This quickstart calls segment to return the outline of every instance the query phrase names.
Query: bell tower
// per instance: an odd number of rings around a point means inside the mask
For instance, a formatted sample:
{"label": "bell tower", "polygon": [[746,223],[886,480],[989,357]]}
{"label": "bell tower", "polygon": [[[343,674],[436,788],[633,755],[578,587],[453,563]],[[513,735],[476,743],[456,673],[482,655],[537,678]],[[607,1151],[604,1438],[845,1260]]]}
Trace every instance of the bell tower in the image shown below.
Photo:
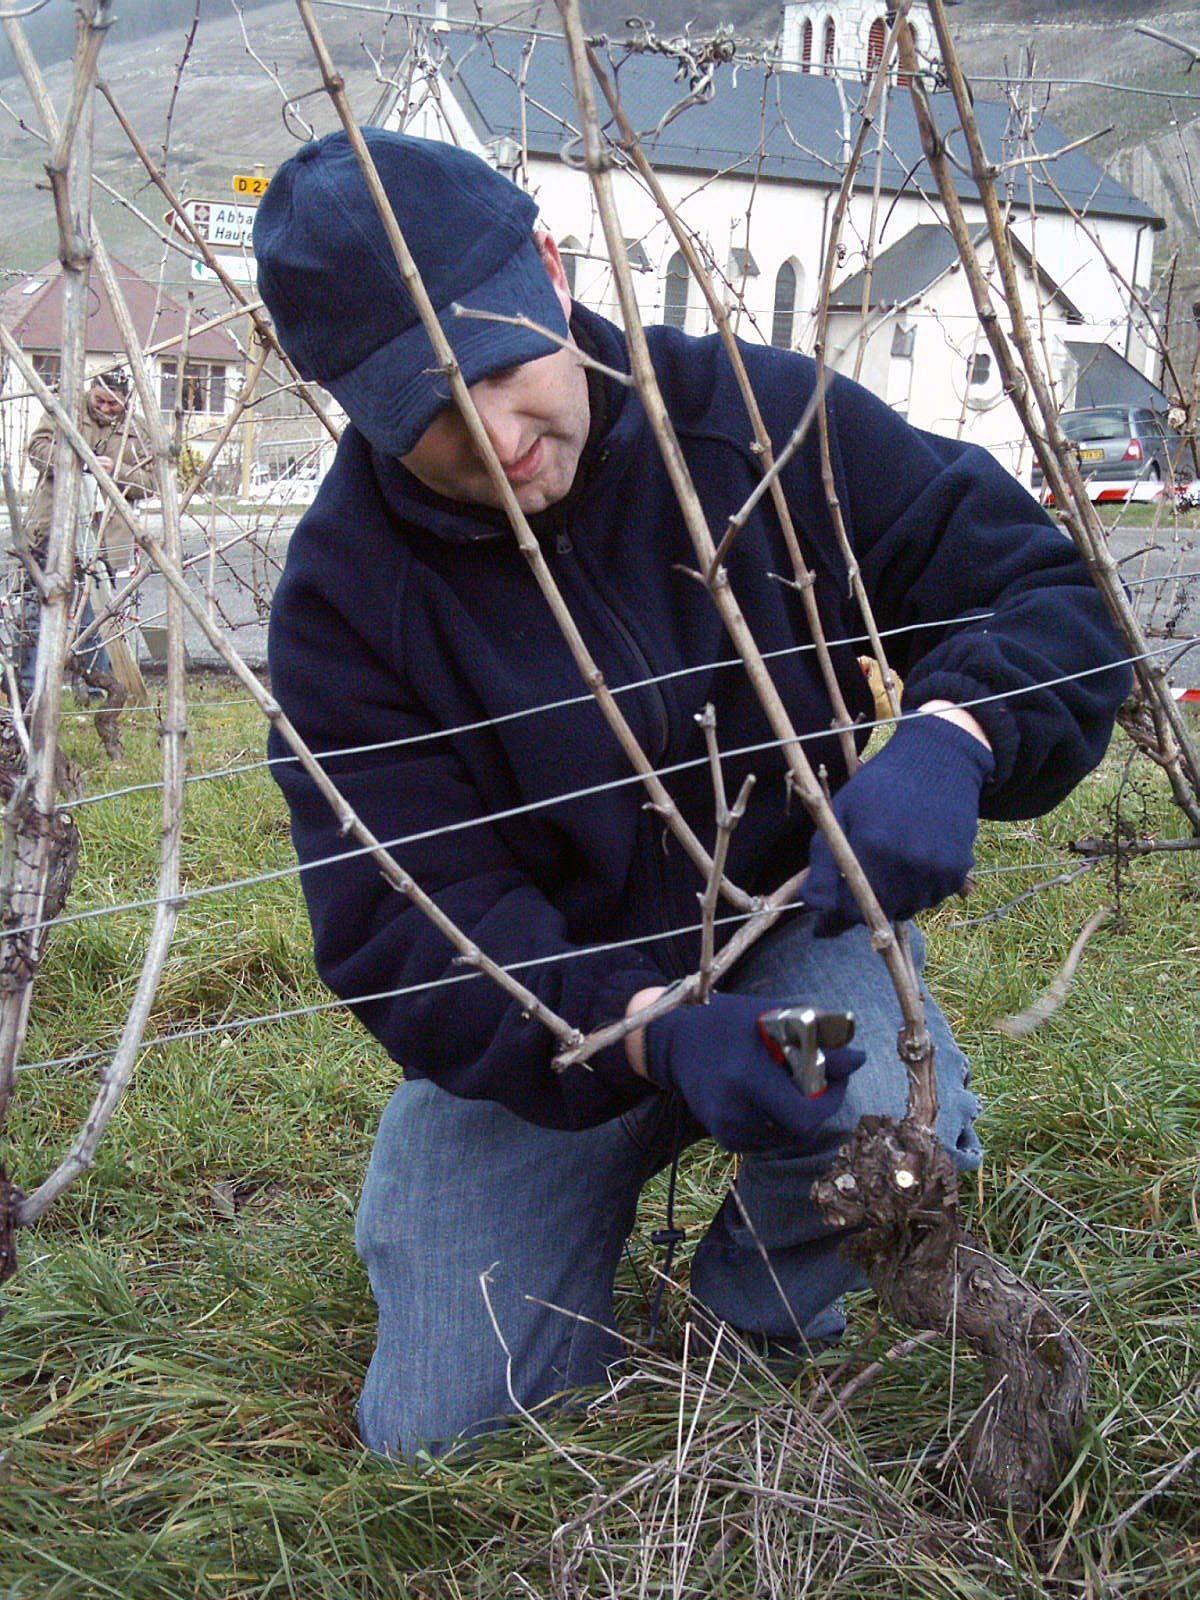
{"label": "bell tower", "polygon": [[[882,57],[887,32],[895,9],[885,0],[784,0],[780,41],[780,67],[813,75],[860,75],[865,78],[874,72]],[[927,60],[936,40],[926,5],[915,0],[908,13],[919,56]]]}

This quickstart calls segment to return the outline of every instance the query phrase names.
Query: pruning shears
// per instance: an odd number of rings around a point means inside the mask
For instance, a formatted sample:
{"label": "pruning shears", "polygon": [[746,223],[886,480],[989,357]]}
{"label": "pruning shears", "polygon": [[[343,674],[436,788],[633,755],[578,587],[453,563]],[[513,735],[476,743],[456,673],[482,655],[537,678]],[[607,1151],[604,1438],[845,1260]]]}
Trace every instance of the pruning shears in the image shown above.
{"label": "pruning shears", "polygon": [[774,1059],[787,1068],[793,1080],[806,1096],[814,1098],[822,1094],[827,1086],[825,1070],[825,1050],[842,1048],[852,1039],[855,1031],[855,1018],[852,1012],[821,1011],[807,1004],[777,1008],[763,1013],[758,1019],[759,1033]]}

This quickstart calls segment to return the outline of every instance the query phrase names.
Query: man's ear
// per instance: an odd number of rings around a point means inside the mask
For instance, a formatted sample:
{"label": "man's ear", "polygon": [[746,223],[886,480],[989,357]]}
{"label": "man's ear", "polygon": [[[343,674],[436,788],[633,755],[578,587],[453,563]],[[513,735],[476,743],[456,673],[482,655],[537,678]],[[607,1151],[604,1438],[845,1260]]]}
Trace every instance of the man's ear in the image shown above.
{"label": "man's ear", "polygon": [[535,245],[544,263],[553,288],[558,298],[565,317],[569,320],[571,312],[571,296],[558,248],[553,238],[549,233],[539,232],[534,235]]}

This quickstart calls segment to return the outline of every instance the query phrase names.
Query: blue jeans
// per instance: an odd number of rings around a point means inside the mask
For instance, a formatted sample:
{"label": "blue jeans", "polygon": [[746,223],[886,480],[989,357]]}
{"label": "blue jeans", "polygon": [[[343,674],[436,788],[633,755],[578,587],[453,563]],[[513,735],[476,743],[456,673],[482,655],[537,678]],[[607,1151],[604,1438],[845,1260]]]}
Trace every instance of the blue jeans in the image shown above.
{"label": "blue jeans", "polygon": [[[27,706],[33,695],[35,676],[36,653],[40,634],[40,602],[31,584],[26,581],[21,594],[21,616],[17,642],[17,674],[23,702]],[[74,659],[68,658],[68,666],[83,674],[96,671],[111,675],[112,663],[106,646],[98,633],[84,648],[73,653]],[[95,613],[89,596],[84,601],[77,630],[82,631],[94,620]]]}
{"label": "blue jeans", "polygon": [[[528,1124],[494,1102],[461,1100],[420,1079],[398,1087],[381,1120],[358,1213],[356,1240],[379,1310],[377,1342],[358,1407],[359,1435],[374,1451],[409,1460],[422,1448],[438,1454],[456,1441],[501,1426],[516,1410],[508,1389],[528,1409],[561,1392],[600,1383],[621,1352],[612,1310],[615,1274],[644,1182],[671,1159],[675,1118],[665,1098],[654,1095],[622,1117],[584,1132],[558,1132]],[[838,1237],[821,1223],[807,1193],[864,1112],[903,1115],[907,1079],[895,1049],[900,1013],[887,971],[861,926],[829,941],[813,939],[809,914],[789,916],[745,957],[725,987],[857,1014],[856,1043],[867,1050],[867,1063],[853,1076],[843,1109],[809,1148],[742,1157],[734,1193],[726,1195],[691,1262],[692,1297],[711,1315],[746,1333],[818,1341],[836,1339],[845,1327],[837,1299],[865,1282],[837,1253]],[[938,1132],[960,1171],[976,1168],[981,1159],[967,1065],[938,1009],[927,1004],[941,1090]],[[923,941],[913,928],[913,952],[922,959]]]}

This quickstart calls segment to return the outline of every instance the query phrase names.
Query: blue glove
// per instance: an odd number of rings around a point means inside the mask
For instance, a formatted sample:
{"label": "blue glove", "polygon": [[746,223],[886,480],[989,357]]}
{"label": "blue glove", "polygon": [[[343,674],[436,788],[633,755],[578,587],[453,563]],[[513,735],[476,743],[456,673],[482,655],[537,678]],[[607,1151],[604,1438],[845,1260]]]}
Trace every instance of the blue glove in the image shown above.
{"label": "blue glove", "polygon": [[865,1062],[865,1052],[847,1047],[824,1052],[828,1086],[819,1096],[807,1097],[792,1080],[788,1068],[772,1053],[758,1027],[758,1018],[780,1003],[740,994],[713,994],[706,1005],[683,1006],[651,1022],[646,1029],[646,1075],[662,1089],[676,1087],[695,1117],[716,1141],[731,1151],[765,1150],[811,1139],[821,1125],[838,1111],[845,1097],[845,1080]]}
{"label": "blue glove", "polygon": [[[946,719],[928,714],[900,720],[890,741],[851,778],[835,796],[832,807],[886,915],[892,920],[909,918],[961,889],[974,863],[973,848],[977,829],[980,792],[994,768],[993,754],[978,738]],[[817,914],[816,935],[833,935],[864,919],[822,835],[816,834],[811,848],[809,874],[802,892],[803,899]]]}

